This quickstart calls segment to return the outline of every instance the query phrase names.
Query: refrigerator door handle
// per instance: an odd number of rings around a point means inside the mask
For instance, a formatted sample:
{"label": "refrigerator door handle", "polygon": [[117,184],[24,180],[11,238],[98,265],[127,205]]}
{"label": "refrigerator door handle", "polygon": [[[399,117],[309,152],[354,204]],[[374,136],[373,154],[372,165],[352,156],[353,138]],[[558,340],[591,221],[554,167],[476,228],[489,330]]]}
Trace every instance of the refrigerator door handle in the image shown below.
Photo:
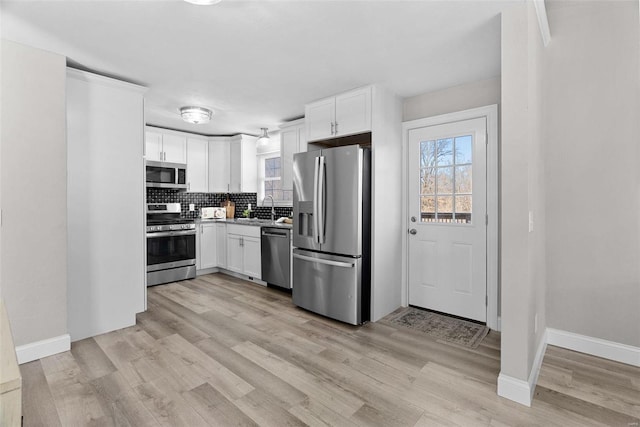
{"label": "refrigerator door handle", "polygon": [[328,260],[323,259],[319,258],[311,257],[298,254],[293,254],[293,258],[323,264],[339,267],[349,268],[353,268],[355,265],[355,263],[344,262]]}
{"label": "refrigerator door handle", "polygon": [[316,243],[319,243],[319,225],[318,220],[319,216],[318,207],[318,199],[319,173],[320,157],[316,157],[314,160],[314,179],[313,202],[313,238]]}
{"label": "refrigerator door handle", "polygon": [[319,156],[319,173],[318,180],[319,184],[318,193],[318,211],[319,215],[318,220],[318,243],[323,244],[325,243],[325,184],[324,186],[325,178],[325,171],[326,169],[325,156]]}

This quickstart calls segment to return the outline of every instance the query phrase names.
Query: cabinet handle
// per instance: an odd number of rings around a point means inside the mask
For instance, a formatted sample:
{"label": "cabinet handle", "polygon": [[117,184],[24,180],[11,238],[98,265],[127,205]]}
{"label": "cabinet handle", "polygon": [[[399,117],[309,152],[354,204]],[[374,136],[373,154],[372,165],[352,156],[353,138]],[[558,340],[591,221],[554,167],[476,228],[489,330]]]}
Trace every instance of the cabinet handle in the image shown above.
{"label": "cabinet handle", "polygon": [[331,135],[335,134],[334,133],[334,124],[335,123],[331,122]]}
{"label": "cabinet handle", "polygon": [[335,135],[339,134],[338,133],[338,124],[339,123],[335,122]]}
{"label": "cabinet handle", "polygon": [[203,225],[200,226],[201,234],[203,234]]}

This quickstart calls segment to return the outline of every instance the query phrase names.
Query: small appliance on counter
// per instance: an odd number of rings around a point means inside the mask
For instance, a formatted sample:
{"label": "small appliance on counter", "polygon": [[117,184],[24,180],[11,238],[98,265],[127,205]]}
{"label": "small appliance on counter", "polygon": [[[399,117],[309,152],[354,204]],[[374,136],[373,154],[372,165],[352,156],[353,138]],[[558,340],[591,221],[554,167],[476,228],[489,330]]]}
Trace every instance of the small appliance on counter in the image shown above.
{"label": "small appliance on counter", "polygon": [[147,286],[194,278],[196,274],[196,238],[195,221],[191,219],[180,218],[181,208],[180,203],[153,203],[147,205],[147,225],[146,229],[147,247]]}
{"label": "small appliance on counter", "polygon": [[201,210],[201,219],[208,219],[225,220],[227,217],[226,208],[222,207],[202,207]]}

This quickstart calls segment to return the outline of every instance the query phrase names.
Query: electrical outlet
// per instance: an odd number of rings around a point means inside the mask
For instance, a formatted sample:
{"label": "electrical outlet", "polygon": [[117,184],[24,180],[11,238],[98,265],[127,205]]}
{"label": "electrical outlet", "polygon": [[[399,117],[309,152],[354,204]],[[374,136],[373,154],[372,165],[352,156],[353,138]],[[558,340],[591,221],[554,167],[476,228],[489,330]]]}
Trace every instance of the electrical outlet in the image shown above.
{"label": "electrical outlet", "polygon": [[529,211],[528,229],[530,233],[533,232],[534,223],[533,216],[533,211]]}
{"label": "electrical outlet", "polygon": [[538,329],[538,314],[536,313],[534,317],[534,333],[537,333]]}
{"label": "electrical outlet", "polygon": [[195,204],[189,204],[189,211],[195,211]]}

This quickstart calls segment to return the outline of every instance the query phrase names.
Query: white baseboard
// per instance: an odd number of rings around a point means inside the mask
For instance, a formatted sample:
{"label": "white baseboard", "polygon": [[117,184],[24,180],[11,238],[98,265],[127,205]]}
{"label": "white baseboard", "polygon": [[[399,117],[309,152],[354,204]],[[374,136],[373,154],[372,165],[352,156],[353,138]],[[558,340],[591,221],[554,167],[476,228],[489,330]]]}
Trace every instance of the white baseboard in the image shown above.
{"label": "white baseboard", "polygon": [[555,329],[547,328],[547,342],[548,344],[583,353],[631,365],[640,367],[640,348],[614,342]]}
{"label": "white baseboard", "polygon": [[497,387],[497,392],[499,396],[503,397],[529,407],[531,406],[531,388],[528,382],[500,373],[498,378]]}
{"label": "white baseboard", "polygon": [[498,378],[497,389],[498,395],[526,406],[530,407],[544,357],[547,344],[546,331],[540,341],[529,377],[527,381],[522,380],[500,373]]}
{"label": "white baseboard", "polygon": [[19,346],[15,347],[18,363],[21,364],[66,351],[70,350],[70,334],[65,334],[60,336],[47,339]]}

